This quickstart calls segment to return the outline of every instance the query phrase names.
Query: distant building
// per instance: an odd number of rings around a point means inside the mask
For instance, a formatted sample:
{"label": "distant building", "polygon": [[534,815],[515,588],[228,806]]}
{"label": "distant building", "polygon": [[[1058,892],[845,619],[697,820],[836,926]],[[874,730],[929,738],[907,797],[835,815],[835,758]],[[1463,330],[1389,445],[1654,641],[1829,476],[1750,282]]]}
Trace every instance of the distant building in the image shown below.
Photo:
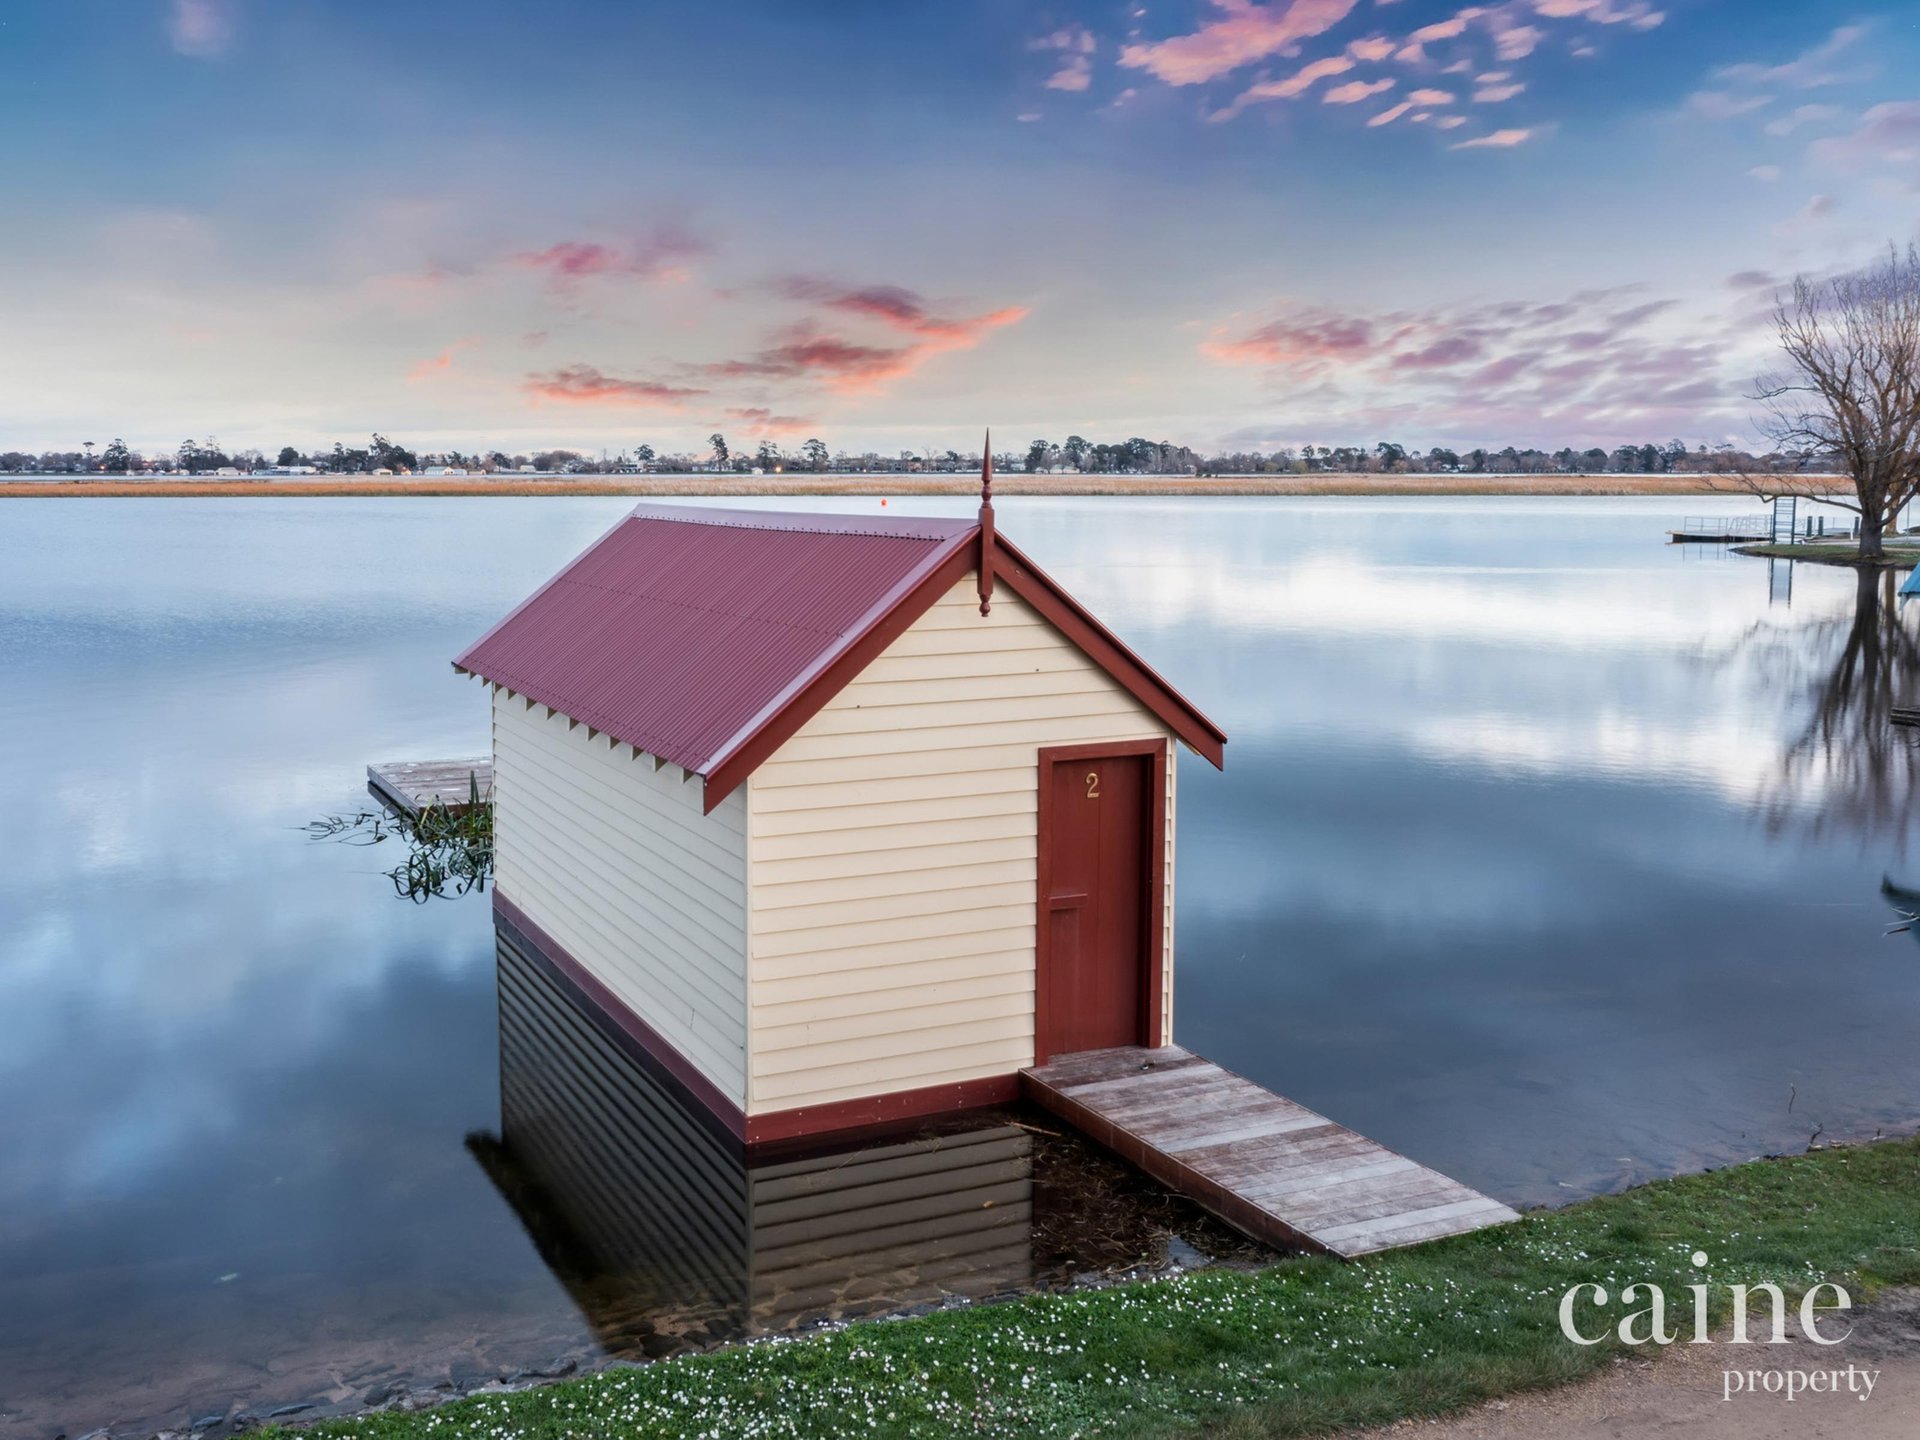
{"label": "distant building", "polygon": [[467,477],[470,472],[465,467],[445,466],[426,466],[423,473],[429,477]]}
{"label": "distant building", "polygon": [[242,474],[238,468],[229,466],[217,468],[213,473],[218,477],[238,477]]}

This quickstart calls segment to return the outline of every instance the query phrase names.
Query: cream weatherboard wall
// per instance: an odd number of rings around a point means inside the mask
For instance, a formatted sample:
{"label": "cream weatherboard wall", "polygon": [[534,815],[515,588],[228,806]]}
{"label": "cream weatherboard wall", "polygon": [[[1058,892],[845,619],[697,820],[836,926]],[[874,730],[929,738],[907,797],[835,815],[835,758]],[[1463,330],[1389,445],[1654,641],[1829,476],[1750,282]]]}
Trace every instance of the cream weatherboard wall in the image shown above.
{"label": "cream weatherboard wall", "polygon": [[563,716],[497,689],[493,693],[496,884],[499,889],[743,1110],[747,1099],[746,791],[737,791],[710,815],[703,815],[701,785],[675,766],[664,766]]}
{"label": "cream weatherboard wall", "polygon": [[[748,1113],[755,1114],[1011,1073],[1033,1062],[1037,867],[1037,750],[1044,746],[1171,737],[1162,723],[1026,604],[1002,588],[983,619],[971,577],[949,592],[754,773],[747,786],[750,1003]],[[1173,773],[1168,772],[1164,1040],[1171,1035]]]}

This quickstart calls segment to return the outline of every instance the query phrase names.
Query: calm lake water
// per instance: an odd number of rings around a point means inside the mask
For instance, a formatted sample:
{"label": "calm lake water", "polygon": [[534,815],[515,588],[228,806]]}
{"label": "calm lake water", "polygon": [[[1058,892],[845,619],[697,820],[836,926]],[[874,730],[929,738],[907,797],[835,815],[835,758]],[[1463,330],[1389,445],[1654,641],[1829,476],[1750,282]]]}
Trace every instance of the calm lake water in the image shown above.
{"label": "calm lake water", "polygon": [[[625,510],[619,499],[26,501],[0,507],[0,1347],[0,1435],[159,1425],[616,1355],[646,1355],[815,1318],[1236,1254],[1233,1239],[1070,1142],[995,1116],[930,1141],[966,1185],[966,1147],[1034,1183],[1032,1205],[965,1263],[868,1267],[790,1284],[731,1257],[739,1234],[714,1237],[696,1277],[649,1271],[636,1217],[616,1212],[593,1234],[554,1221],[567,1202],[516,1176],[514,1096],[582,1065],[588,1046],[500,972],[485,898],[414,905],[392,898],[386,851],[309,841],[300,825],[363,805],[368,760],[480,753],[488,736],[484,693],[447,660]],[[1553,1203],[1830,1137],[1912,1129],[1920,1115],[1920,959],[1882,885],[1920,886],[1911,815],[1915,748],[1884,719],[1890,698],[1920,695],[1919,623],[1846,570],[1779,566],[1661,542],[1682,515],[1752,505],[1708,500],[1008,500],[1001,524],[1228,730],[1228,772],[1182,757],[1176,1027],[1184,1045],[1516,1205]],[[633,1158],[642,1142],[584,1133],[581,1154]],[[966,501],[915,500],[889,508],[964,515]],[[653,1103],[615,1076],[620,1114]]]}

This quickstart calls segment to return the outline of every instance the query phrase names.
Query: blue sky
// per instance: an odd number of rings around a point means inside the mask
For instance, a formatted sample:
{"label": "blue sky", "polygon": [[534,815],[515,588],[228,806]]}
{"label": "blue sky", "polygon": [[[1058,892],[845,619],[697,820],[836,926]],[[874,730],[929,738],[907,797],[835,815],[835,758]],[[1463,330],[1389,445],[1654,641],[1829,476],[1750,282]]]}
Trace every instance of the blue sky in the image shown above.
{"label": "blue sky", "polygon": [[1766,357],[1765,311],[1781,279],[1858,263],[1920,221],[1920,24],[1914,8],[1695,0],[1511,0],[1467,7],[1410,0],[1184,0],[1108,3],[709,0],[675,4],[408,0],[13,0],[0,19],[0,167],[15,203],[0,236],[0,446],[66,447],[118,435],[153,450],[211,432],[228,446],[319,443],[379,429],[418,445],[696,448],[708,432],[850,448],[963,447],[989,422],[1004,436],[1147,435],[1211,447],[1314,443],[1603,443],[1750,438],[1743,392]]}

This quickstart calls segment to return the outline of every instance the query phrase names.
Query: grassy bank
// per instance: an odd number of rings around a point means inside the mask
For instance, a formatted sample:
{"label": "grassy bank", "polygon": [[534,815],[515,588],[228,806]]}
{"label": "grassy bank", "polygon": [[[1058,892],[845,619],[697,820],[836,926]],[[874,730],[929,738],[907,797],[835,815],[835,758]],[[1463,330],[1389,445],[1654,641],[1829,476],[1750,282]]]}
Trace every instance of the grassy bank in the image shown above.
{"label": "grassy bank", "polygon": [[[1724,1316],[1725,1285],[1773,1280],[1794,1293],[1821,1277],[1841,1277],[1859,1298],[1881,1282],[1920,1283],[1920,1142],[1902,1141],[1765,1162],[1664,1182],[1525,1219],[1517,1225],[1360,1262],[1286,1261],[1260,1273],[1200,1272],[1161,1282],[976,1307],[617,1371],[535,1390],[473,1397],[438,1410],[328,1422],[307,1433],[333,1437],[549,1437],[1049,1435],[1289,1435],[1444,1411],[1503,1393],[1569,1381],[1607,1362],[1612,1346],[1575,1347],[1558,1332],[1558,1298],[1573,1284],[1660,1283],[1686,1323],[1687,1285],[1706,1280]],[[1696,1248],[1712,1257],[1704,1273],[1688,1263]]]}
{"label": "grassy bank", "polygon": [[1857,541],[1848,540],[1829,543],[1762,544],[1735,546],[1735,553],[1746,555],[1842,566],[1907,567],[1920,563],[1920,544],[1889,541],[1885,543],[1885,554],[1877,560],[1864,560],[1859,556]]}
{"label": "grassy bank", "polygon": [[[393,496],[760,496],[839,495],[884,496],[978,494],[978,478],[970,475],[808,475],[792,476],[579,476],[544,479],[426,478],[138,481],[0,481],[0,498],[199,498],[218,497],[285,498]],[[1073,496],[1634,496],[1733,495],[1698,475],[1354,475],[1160,476],[997,474],[995,494]]]}

